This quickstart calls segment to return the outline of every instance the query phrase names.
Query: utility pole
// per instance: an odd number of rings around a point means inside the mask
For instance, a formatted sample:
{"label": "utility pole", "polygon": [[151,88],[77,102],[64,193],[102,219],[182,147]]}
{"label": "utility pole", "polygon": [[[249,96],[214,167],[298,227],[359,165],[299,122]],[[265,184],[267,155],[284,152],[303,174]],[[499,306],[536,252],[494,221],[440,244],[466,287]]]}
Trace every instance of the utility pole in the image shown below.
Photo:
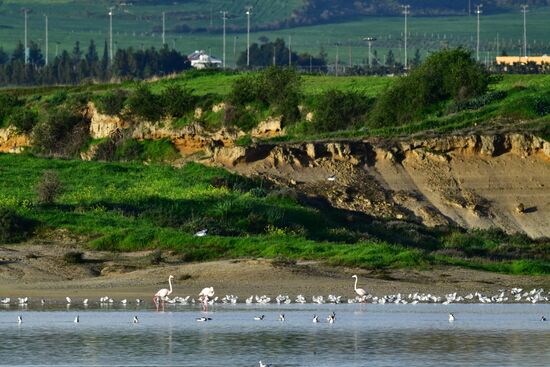
{"label": "utility pole", "polygon": [[223,22],[223,69],[227,68],[226,67],[226,23],[228,11],[221,11]]}
{"label": "utility pole", "polygon": [[352,52],[351,43],[348,47],[348,67],[351,68],[352,66]]}
{"label": "utility pole", "polygon": [[44,15],[45,19],[45,65],[48,65],[48,60],[49,48],[48,43],[49,45],[48,36],[48,16],[46,15]]}
{"label": "utility pole", "polygon": [[289,60],[288,64],[289,68],[291,67],[292,63],[292,37],[293,36],[289,35],[288,42],[288,50],[289,50],[288,54]]}
{"label": "utility pole", "polygon": [[525,57],[527,57],[527,37],[526,18],[526,14],[528,11],[528,5],[524,4],[526,5],[521,5],[522,10],[521,11],[523,14],[523,44],[523,52]]}
{"label": "utility pole", "polygon": [[165,38],[165,13],[163,10],[162,15],[162,46],[163,48],[166,43]]}
{"label": "utility pole", "polygon": [[336,47],[336,51],[335,68],[335,75],[338,76],[339,70],[339,45],[337,42]]}
{"label": "utility pole", "polygon": [[252,7],[250,6],[248,6],[244,9],[246,9],[247,21],[247,69],[250,65],[250,19]]}
{"label": "utility pole", "polygon": [[367,41],[368,45],[368,56],[369,68],[372,68],[372,51],[371,53],[372,47],[372,43],[377,40],[376,39],[375,37],[367,37],[362,40]]}
{"label": "utility pole", "polygon": [[480,50],[480,14],[482,13],[481,8],[484,5],[480,4],[478,5],[476,5],[477,23],[477,38],[476,55],[476,59],[479,63],[480,58],[479,54]]}
{"label": "utility pole", "polygon": [[499,56],[499,34],[497,31],[496,40],[496,56]]}
{"label": "utility pole", "polygon": [[235,70],[237,67],[237,63],[236,65],[237,60],[236,55],[236,50],[237,36],[234,36],[233,43],[233,54],[234,66]]}
{"label": "utility pole", "polygon": [[109,53],[111,64],[113,60],[113,46],[112,27],[112,21],[113,11],[114,7],[110,7],[109,10]]}
{"label": "utility pole", "polygon": [[404,69],[407,70],[408,66],[407,45],[408,30],[408,26],[407,19],[408,21],[408,16],[410,13],[410,5],[402,5],[403,11],[404,17],[405,15],[404,28]]}
{"label": "utility pole", "polygon": [[28,64],[29,60],[28,38],[28,9],[25,8],[24,11],[24,49],[25,47],[24,54],[24,60],[25,64]]}

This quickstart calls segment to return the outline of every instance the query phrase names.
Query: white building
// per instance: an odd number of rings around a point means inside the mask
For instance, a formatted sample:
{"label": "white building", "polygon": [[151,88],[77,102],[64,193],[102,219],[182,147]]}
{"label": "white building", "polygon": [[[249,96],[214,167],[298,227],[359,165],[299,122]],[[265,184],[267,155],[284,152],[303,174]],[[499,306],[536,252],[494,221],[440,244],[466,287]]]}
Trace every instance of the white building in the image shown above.
{"label": "white building", "polygon": [[191,63],[191,66],[197,69],[218,68],[222,67],[222,61],[219,59],[205,53],[203,50],[199,51],[198,50],[189,55],[188,54],[188,59]]}

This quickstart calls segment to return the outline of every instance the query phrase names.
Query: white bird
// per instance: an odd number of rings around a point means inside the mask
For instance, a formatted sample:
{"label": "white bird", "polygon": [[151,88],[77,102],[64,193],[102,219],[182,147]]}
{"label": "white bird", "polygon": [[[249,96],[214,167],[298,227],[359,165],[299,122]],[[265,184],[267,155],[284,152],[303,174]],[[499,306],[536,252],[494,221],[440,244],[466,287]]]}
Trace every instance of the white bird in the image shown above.
{"label": "white bird", "polygon": [[199,298],[201,301],[203,310],[205,311],[208,309],[209,299],[213,297],[215,293],[214,288],[212,287],[204,287],[199,294]]}
{"label": "white bird", "polygon": [[334,175],[329,176],[327,177],[327,181],[331,181],[332,182],[336,180],[336,176]]}
{"label": "white bird", "polygon": [[327,321],[332,324],[333,323],[335,322],[335,312],[331,312],[333,313],[331,314],[327,317]]}
{"label": "white bird", "polygon": [[454,322],[456,318],[455,317],[453,313],[449,313],[449,319],[448,317],[449,322]]}
{"label": "white bird", "polygon": [[158,312],[159,302],[159,298],[162,302],[162,309],[164,312],[165,301],[168,295],[172,294],[172,284],[171,282],[174,277],[173,275],[170,275],[168,279],[169,285],[169,289],[164,288],[159,290],[153,297],[153,301],[155,304]]}
{"label": "white bird", "polygon": [[199,231],[194,234],[195,237],[202,237],[207,235],[208,229],[204,229]]}
{"label": "white bird", "polygon": [[264,319],[264,315],[260,315],[262,316],[258,316],[254,317],[254,320],[258,321],[262,321]]}
{"label": "white bird", "polygon": [[136,314],[133,318],[133,322],[134,324],[139,323],[139,320]]}
{"label": "white bird", "polygon": [[21,324],[23,322],[22,318],[23,317],[19,315],[18,317],[17,315],[17,320],[18,324]]}
{"label": "white bird", "polygon": [[136,301],[136,304],[140,304],[144,301],[143,300],[138,298],[139,299],[134,300]]}
{"label": "white bird", "polygon": [[120,301],[122,303],[120,304],[126,305],[128,301],[126,300],[128,299],[124,299]]}
{"label": "white bird", "polygon": [[210,321],[213,319],[209,317],[200,317],[195,319],[197,320],[195,321],[200,322],[205,322]]}
{"label": "white bird", "polygon": [[546,317],[544,316],[542,316],[541,319],[541,321],[547,321]]}
{"label": "white bird", "polygon": [[45,299],[41,299],[41,303],[43,306],[46,302],[46,300]]}
{"label": "white bird", "polygon": [[285,316],[284,314],[280,314],[278,320],[282,322],[286,321],[285,320]]}
{"label": "white bird", "polygon": [[315,323],[319,323],[320,321],[319,322],[319,318],[316,314],[315,316],[314,314],[312,322]]}
{"label": "white bird", "polygon": [[271,367],[272,365],[273,364],[264,363],[261,361],[259,361],[259,366],[262,367]]}
{"label": "white bird", "polygon": [[358,279],[357,275],[353,275],[352,278],[355,278],[355,282],[354,287],[355,292],[362,298],[364,299],[365,295],[366,297],[367,292],[365,289],[361,288],[357,288],[357,285]]}
{"label": "white bird", "polygon": [[79,316],[77,315],[74,320],[74,323],[79,323]]}
{"label": "white bird", "polygon": [[83,300],[83,305],[88,305],[89,300],[87,298]]}
{"label": "white bird", "polygon": [[66,300],[69,305],[72,301],[70,297],[66,297]]}

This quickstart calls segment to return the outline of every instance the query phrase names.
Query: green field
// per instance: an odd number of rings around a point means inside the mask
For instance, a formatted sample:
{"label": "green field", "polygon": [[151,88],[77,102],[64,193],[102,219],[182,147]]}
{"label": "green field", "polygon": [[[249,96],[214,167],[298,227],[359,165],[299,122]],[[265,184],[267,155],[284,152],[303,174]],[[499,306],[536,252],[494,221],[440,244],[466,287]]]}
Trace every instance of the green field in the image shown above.
{"label": "green field", "polygon": [[[278,37],[288,40],[290,36],[293,50],[317,54],[322,47],[328,54],[330,63],[334,63],[338,49],[339,65],[366,64],[368,56],[367,47],[361,40],[366,36],[375,36],[378,40],[374,45],[382,63],[387,49],[392,49],[398,61],[403,59],[403,19],[399,17],[366,17],[348,22],[298,27],[269,32],[254,32],[254,24],[268,24],[288,18],[293,10],[301,6],[301,0],[283,1],[258,0],[253,2],[254,8],[251,39],[255,43],[262,35],[272,40]],[[167,28],[166,43],[184,53],[190,53],[198,49],[208,50],[213,54],[221,58],[223,48],[220,11],[224,6],[221,0],[191,1],[179,4],[149,6],[137,5],[117,9],[113,20],[114,38],[117,47],[160,47],[162,43],[160,29],[162,22],[162,10],[167,12]],[[49,38],[49,56],[54,57],[57,48],[70,50],[78,39],[85,47],[91,39],[95,40],[102,52],[103,42],[108,39],[108,2],[23,0],[19,1],[4,1],[0,7],[0,45],[11,52],[18,40],[23,40],[24,19],[21,9],[25,7],[32,10],[29,16],[29,38],[44,46],[44,14],[49,14],[50,31]],[[409,58],[413,56],[415,49],[419,49],[423,56],[428,52],[447,47],[465,46],[475,49],[476,29],[475,17],[460,16],[452,17],[414,17],[414,10],[409,22]],[[514,12],[483,16],[481,26],[481,60],[490,60],[500,51],[505,50],[510,54],[518,54],[522,43],[523,27],[521,12]],[[246,16],[243,11],[246,1],[234,1],[225,7],[232,15],[227,24],[226,58],[228,66],[234,66],[235,56],[246,49]],[[528,38],[530,54],[548,53],[550,49],[549,22],[550,8],[532,8],[528,15]],[[205,32],[189,33],[173,33],[174,27],[181,24],[204,28]]]}
{"label": "green field", "polygon": [[[320,260],[329,264],[369,268],[426,268],[447,264],[515,274],[550,274],[549,242],[533,241],[523,236],[510,236],[498,231],[482,231],[460,232],[452,229],[432,231],[411,223],[387,224],[377,221],[349,221],[349,214],[326,208],[322,209],[304,205],[289,191],[269,187],[259,181],[252,181],[232,175],[223,170],[188,164],[180,169],[164,166],[123,163],[106,163],[34,158],[30,156],[0,154],[0,208],[10,208],[34,224],[32,231],[39,236],[47,236],[53,230],[63,229],[87,237],[87,246],[93,249],[112,251],[133,251],[147,249],[169,249],[180,254],[183,261],[200,261],[224,258],[258,257]],[[55,204],[38,204],[35,190],[44,170],[53,170],[58,173],[63,189]],[[194,232],[205,228],[210,231],[207,237],[193,237]],[[1,215],[0,231],[5,229],[6,218]],[[521,252],[522,256],[501,254]]]}

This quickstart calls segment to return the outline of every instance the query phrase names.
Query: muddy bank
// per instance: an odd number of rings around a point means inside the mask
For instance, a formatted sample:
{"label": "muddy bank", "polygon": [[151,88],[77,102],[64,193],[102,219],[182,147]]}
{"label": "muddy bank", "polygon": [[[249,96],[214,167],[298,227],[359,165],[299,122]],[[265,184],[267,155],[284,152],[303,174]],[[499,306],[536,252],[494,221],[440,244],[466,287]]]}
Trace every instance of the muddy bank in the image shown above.
{"label": "muddy bank", "polygon": [[167,253],[164,264],[156,265],[143,264],[149,252],[113,255],[109,253],[95,252],[84,252],[84,264],[70,265],[63,262],[62,256],[69,248],[61,246],[28,245],[4,246],[0,248],[0,297],[18,297],[45,298],[62,300],[67,296],[77,299],[87,298],[94,299],[107,295],[116,298],[142,298],[148,300],[156,290],[166,287],[168,275],[174,274],[174,295],[195,297],[203,287],[214,286],[217,295],[234,294],[243,299],[251,295],[268,295],[289,294],[292,298],[301,293],[306,296],[336,294],[344,297],[354,297],[352,274],[359,274],[359,286],[366,288],[374,295],[420,292],[427,292],[440,295],[456,291],[466,293],[478,291],[492,294],[503,288],[520,287],[527,289],[542,287],[550,290],[550,276],[531,277],[506,275],[449,267],[426,270],[402,270],[368,271],[356,269],[327,267],[315,262],[303,262],[295,264],[282,264],[262,259],[229,260],[201,263],[181,263]]}

